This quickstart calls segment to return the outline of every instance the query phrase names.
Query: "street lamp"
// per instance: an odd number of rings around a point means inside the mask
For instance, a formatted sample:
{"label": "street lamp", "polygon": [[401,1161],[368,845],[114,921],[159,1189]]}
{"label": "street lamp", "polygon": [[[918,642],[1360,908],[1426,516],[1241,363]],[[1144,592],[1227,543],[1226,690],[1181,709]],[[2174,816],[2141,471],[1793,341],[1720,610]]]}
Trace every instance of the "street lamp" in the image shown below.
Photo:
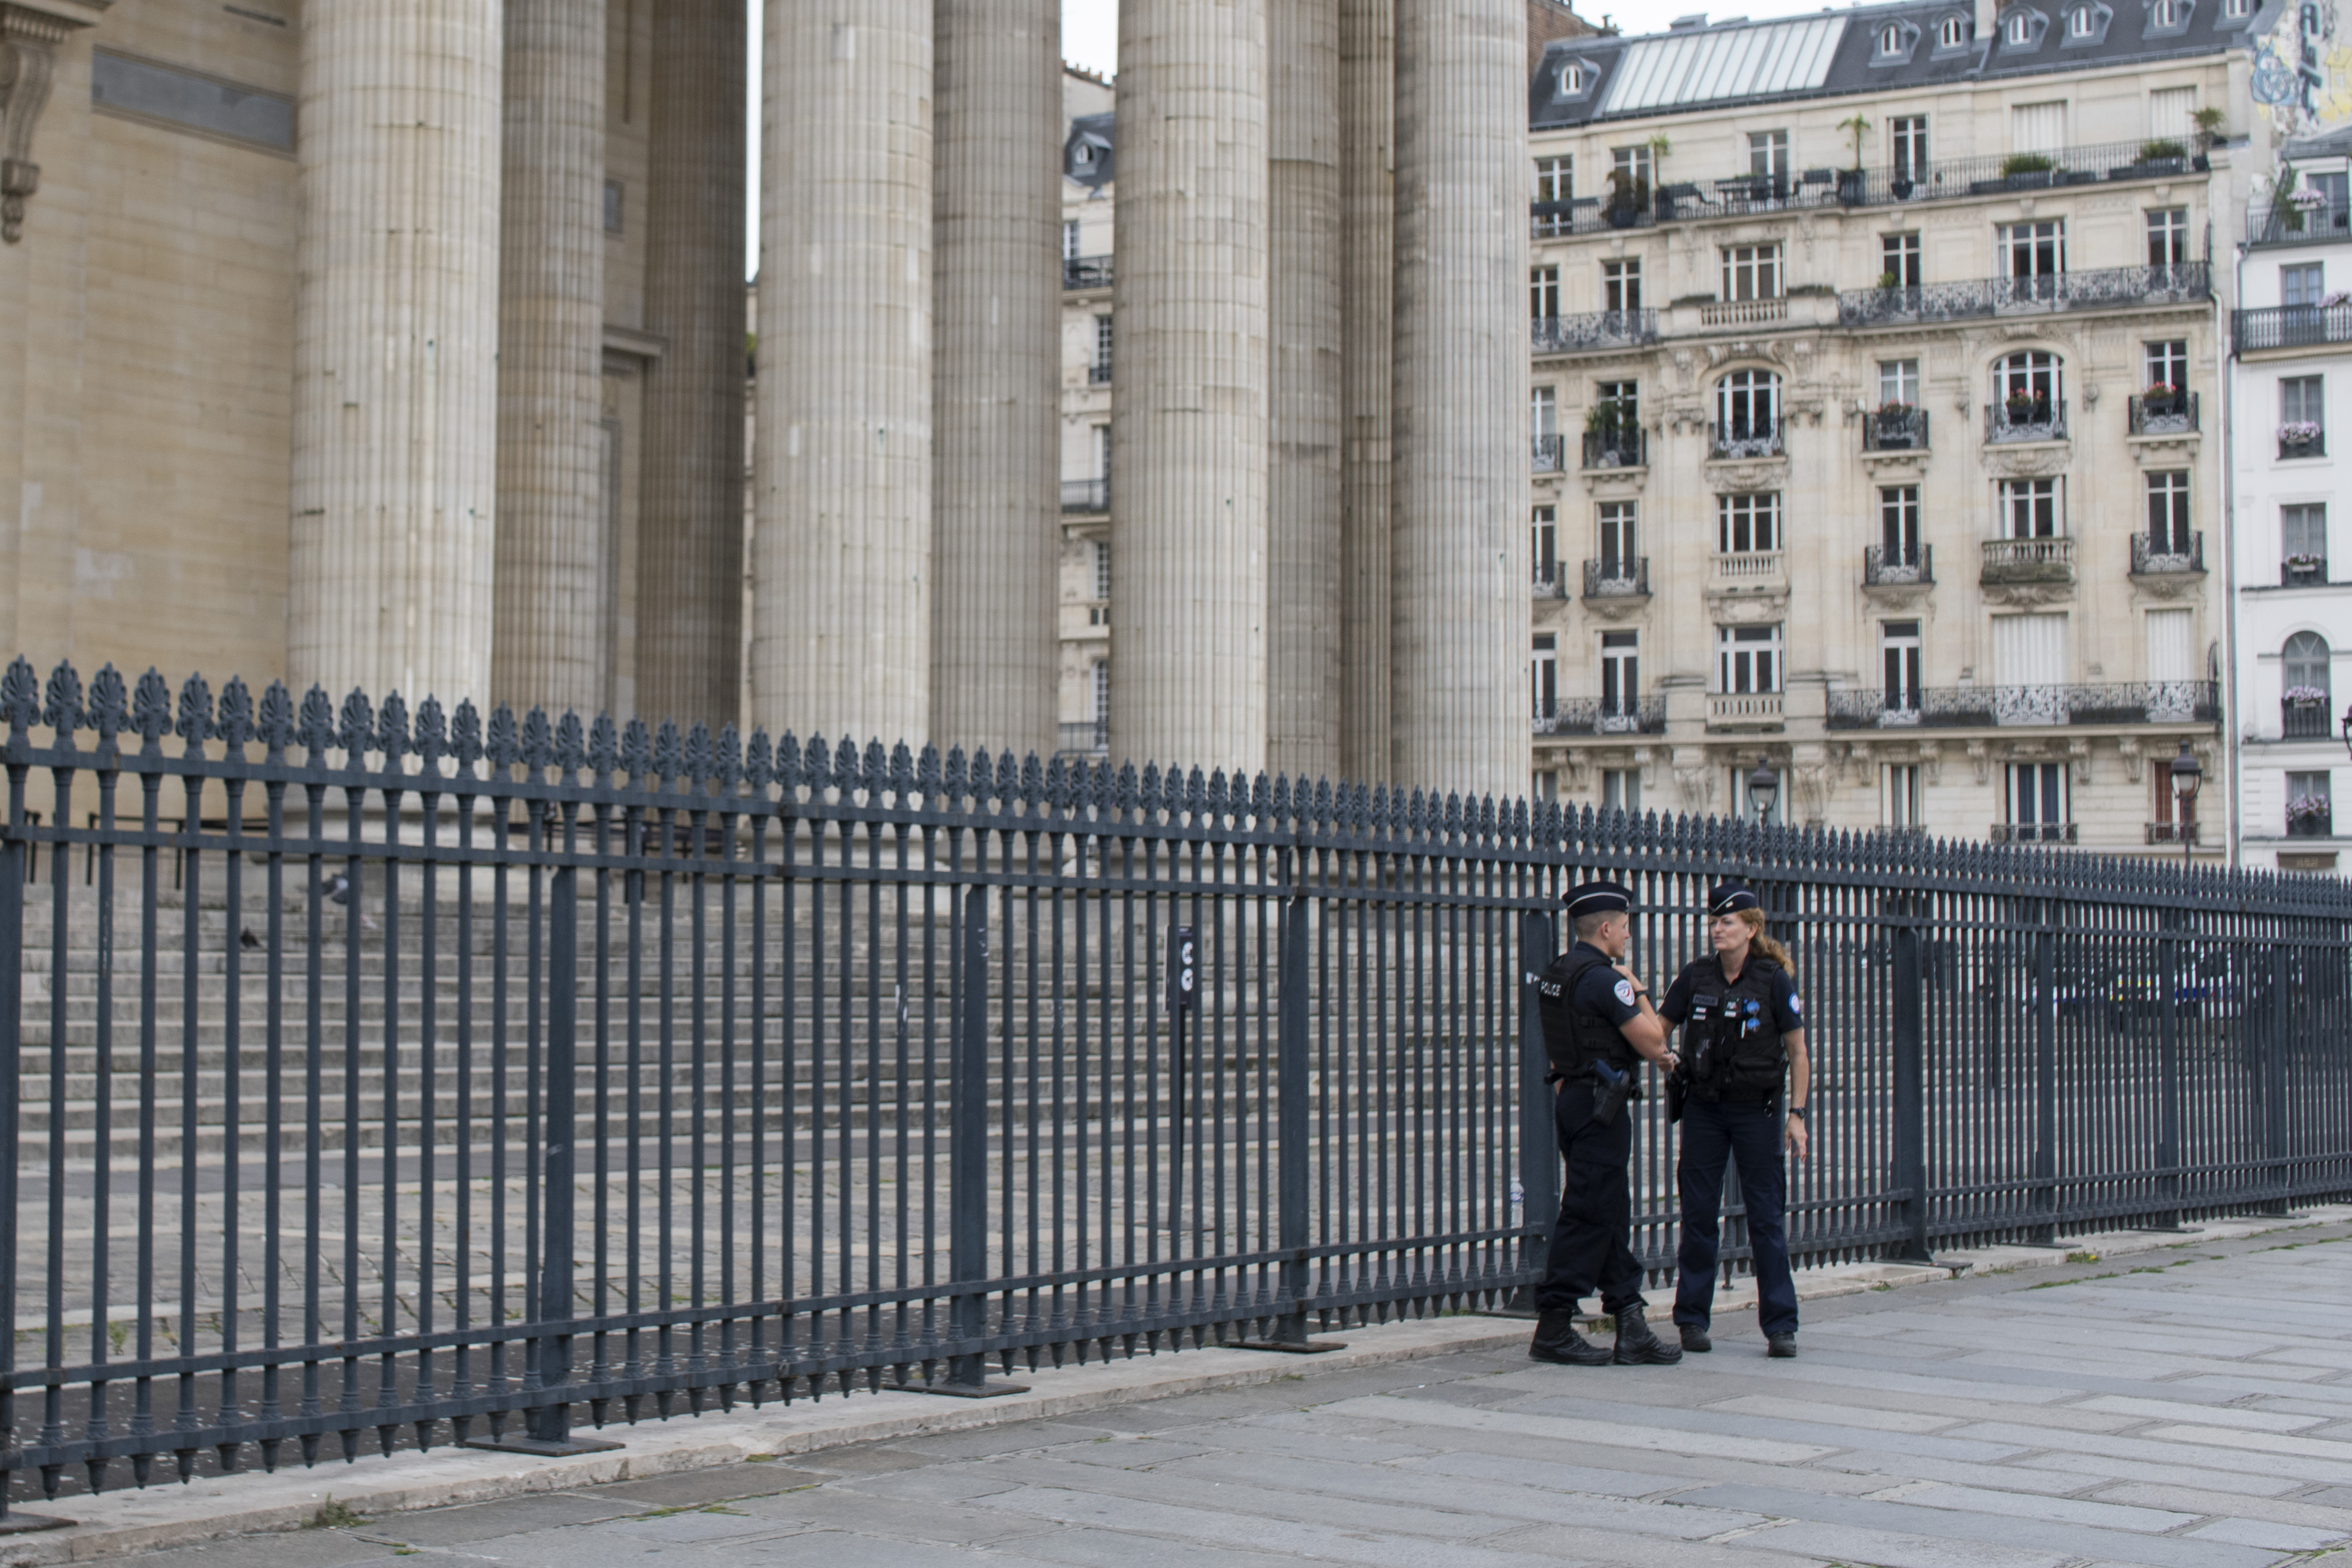
{"label": "street lamp", "polygon": [[1759,826],[1769,817],[1776,802],[1780,781],[1778,774],[1770,768],[1767,759],[1760,756],[1757,767],[1747,778],[1747,794],[1753,821]]}
{"label": "street lamp", "polygon": [[2184,848],[2184,866],[2190,865],[2193,839],[2191,812],[2201,785],[2201,767],[2192,753],[2189,741],[2183,740],[2178,756],[2170,763],[2172,785],[2178,805],[2176,816],[2177,830]]}

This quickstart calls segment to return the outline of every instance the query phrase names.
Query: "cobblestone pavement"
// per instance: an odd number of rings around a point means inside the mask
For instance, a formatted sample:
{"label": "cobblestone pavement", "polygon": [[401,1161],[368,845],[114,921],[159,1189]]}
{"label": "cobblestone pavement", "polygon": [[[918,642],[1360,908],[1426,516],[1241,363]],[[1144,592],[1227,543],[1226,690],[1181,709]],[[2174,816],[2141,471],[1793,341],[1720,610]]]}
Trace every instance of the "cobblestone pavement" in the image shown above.
{"label": "cobblestone pavement", "polygon": [[1264,1565],[1309,1561],[1406,1568],[1554,1568],[1562,1563],[1781,1568],[1801,1563],[1920,1568],[2253,1568],[2326,1555],[2352,1533],[2352,1233],[2338,1226],[2023,1275],[1992,1276],[1811,1303],[1798,1361],[1769,1362],[1747,1312],[1726,1318],[1714,1353],[1669,1369],[1539,1367],[1513,1355],[1464,1354],[1297,1379],[1043,1420],[648,1479],[182,1549],[133,1560],[138,1568],[409,1568],[494,1562],[530,1568],[593,1568],[658,1561],[667,1568],[946,1568],[949,1564]]}

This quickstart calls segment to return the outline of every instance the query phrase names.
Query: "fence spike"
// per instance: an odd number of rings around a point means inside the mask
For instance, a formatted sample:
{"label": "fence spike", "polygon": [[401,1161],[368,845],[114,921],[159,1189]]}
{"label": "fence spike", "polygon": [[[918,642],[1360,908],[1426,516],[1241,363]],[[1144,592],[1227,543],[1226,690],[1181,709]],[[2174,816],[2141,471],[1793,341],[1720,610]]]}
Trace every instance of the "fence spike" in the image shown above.
{"label": "fence spike", "polygon": [[553,762],[552,729],[543,706],[534,704],[523,720],[520,739],[520,759],[536,778]]}
{"label": "fence spike", "polygon": [[428,695],[420,705],[415,721],[415,749],[423,763],[425,773],[436,778],[439,777],[438,762],[448,750],[446,716],[436,695]]}
{"label": "fence spike", "polygon": [[387,770],[398,771],[402,757],[409,750],[409,724],[406,706],[400,693],[395,690],[387,695],[378,715],[376,747],[384,755]]}
{"label": "fence spike", "polygon": [[170,730],[172,719],[172,705],[168,687],[157,670],[152,667],[139,678],[134,693],[132,707],[133,726],[142,740],[142,754],[160,754],[159,743],[163,736]]}
{"label": "fence spike", "polygon": [[689,789],[699,789],[705,786],[710,775],[714,759],[711,748],[711,737],[706,724],[698,721],[687,731],[681,749],[682,774]]}
{"label": "fence spike", "polygon": [[[257,729],[271,762],[282,761],[285,749],[294,742],[294,707],[290,693],[281,681],[272,681],[260,700]],[[114,730],[119,728],[121,680],[110,664],[102,670],[93,691],[93,709],[103,743],[110,743]],[[111,685],[111,693],[104,706],[112,709],[110,716],[100,716],[98,697]]]}
{"label": "fence spike", "polygon": [[590,726],[585,750],[585,760],[588,768],[599,781],[609,779],[618,764],[618,731],[610,716],[600,712]]}
{"label": "fence spike", "polygon": [[485,754],[483,726],[479,711],[470,698],[462,698],[452,718],[450,753],[467,777],[472,777],[474,768],[481,762]]}
{"label": "fence spike", "polygon": [[361,689],[354,687],[342,703],[336,744],[346,753],[346,767],[355,769],[363,767],[365,755],[373,738],[373,710],[370,700]]}
{"label": "fence spike", "polygon": [[509,706],[501,701],[489,716],[484,753],[491,766],[503,773],[520,760],[520,748],[517,721]]}
{"label": "fence spike", "polygon": [[635,786],[641,788],[653,765],[650,732],[642,719],[631,718],[624,729],[619,752],[620,768]]}
{"label": "fence spike", "polygon": [[732,797],[738,792],[741,780],[743,768],[741,743],[735,725],[730,722],[723,725],[713,745],[712,776],[722,793]]}
{"label": "fence spike", "polygon": [[38,677],[28,659],[19,654],[11,663],[5,675],[0,677],[0,717],[5,717],[16,741],[23,742],[28,731],[40,721],[40,692]]}
{"label": "fence spike", "polygon": [[72,747],[74,732],[84,725],[83,688],[78,674],[70,663],[61,661],[52,672],[47,684],[47,699],[38,720],[52,729],[57,746],[67,750]]}
{"label": "fence spike", "polygon": [[552,758],[562,782],[572,782],[586,766],[584,728],[576,712],[567,710],[556,723],[552,748]]}
{"label": "fence spike", "polygon": [[803,781],[802,750],[794,732],[788,729],[777,742],[774,756],[775,779],[786,801],[797,800],[797,791]]}
{"label": "fence spike", "polygon": [[229,748],[229,755],[234,759],[243,760],[243,748],[253,736],[253,700],[248,687],[240,676],[232,676],[219,697],[215,725],[216,734]]}
{"label": "fence spike", "polygon": [[768,785],[775,779],[774,749],[764,727],[754,727],[747,747],[744,766],[744,780],[751,788],[763,796]]}

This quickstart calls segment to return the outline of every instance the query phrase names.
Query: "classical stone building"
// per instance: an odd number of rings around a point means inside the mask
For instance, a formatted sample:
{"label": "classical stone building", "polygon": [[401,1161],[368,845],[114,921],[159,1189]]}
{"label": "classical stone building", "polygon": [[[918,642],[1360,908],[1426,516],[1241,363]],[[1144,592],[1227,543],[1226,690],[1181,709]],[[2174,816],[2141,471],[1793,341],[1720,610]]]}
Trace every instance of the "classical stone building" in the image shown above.
{"label": "classical stone building", "polygon": [[[36,655],[428,695],[1022,750],[1054,747],[1064,121],[1057,0],[771,0],[763,16],[757,319],[744,311],[745,0],[258,0],[235,5],[0,2],[0,127],[6,136],[0,296],[16,328],[0,346],[0,642]],[[1132,498],[1111,523],[1124,575],[1111,709],[1121,755],[1513,791],[1525,786],[1528,738],[1517,694],[1526,614],[1524,233],[1527,123],[1516,107],[1532,46],[1575,25],[1553,0],[1149,0],[1125,7],[1120,122],[1121,349],[1105,437]],[[747,507],[746,329],[757,329]]]}

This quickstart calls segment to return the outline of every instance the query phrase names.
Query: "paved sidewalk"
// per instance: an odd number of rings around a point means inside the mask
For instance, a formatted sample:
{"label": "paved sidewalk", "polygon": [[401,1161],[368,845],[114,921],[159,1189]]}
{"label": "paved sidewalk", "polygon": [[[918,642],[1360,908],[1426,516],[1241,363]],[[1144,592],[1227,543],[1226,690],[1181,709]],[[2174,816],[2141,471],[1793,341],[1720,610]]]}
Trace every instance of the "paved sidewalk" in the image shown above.
{"label": "paved sidewalk", "polygon": [[432,1568],[485,1563],[572,1568],[659,1562],[664,1568],[904,1568],[1347,1563],[1389,1568],[1555,1568],[1563,1563],[1780,1568],[1806,1563],[1920,1568],[2050,1568],[2113,1563],[2234,1568],[2306,1561],[2352,1538],[2352,1227],[2336,1224],[2028,1272],[1984,1275],[1809,1303],[1801,1360],[1768,1362],[1749,1316],[1725,1319],[1716,1352],[1669,1369],[1537,1367],[1514,1352],[1484,1351],[1316,1375],[1311,1362],[1283,1381],[971,1430],[937,1434],[281,1534],[248,1536],[128,1560],[139,1568]]}

